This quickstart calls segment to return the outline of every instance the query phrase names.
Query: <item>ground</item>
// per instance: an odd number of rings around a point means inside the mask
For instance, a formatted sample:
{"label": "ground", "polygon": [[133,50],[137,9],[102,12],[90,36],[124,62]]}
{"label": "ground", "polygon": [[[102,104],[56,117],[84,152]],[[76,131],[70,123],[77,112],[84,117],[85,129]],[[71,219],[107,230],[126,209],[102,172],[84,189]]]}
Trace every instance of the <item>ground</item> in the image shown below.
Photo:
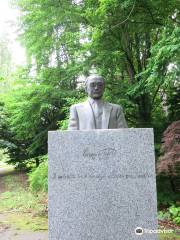
{"label": "ground", "polygon": [[40,197],[31,193],[28,188],[27,175],[24,173],[16,172],[12,167],[2,166],[1,164],[0,169],[0,239],[3,240],[48,240],[47,223],[47,211],[46,207],[47,203],[47,197],[43,193]]}

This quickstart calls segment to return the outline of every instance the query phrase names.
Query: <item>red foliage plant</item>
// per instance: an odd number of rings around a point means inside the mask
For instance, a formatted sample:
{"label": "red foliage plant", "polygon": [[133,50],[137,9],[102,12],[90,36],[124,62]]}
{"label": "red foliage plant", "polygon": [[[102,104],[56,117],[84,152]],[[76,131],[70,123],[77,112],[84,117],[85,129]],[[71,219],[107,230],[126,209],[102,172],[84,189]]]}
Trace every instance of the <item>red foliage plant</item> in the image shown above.
{"label": "red foliage plant", "polygon": [[179,172],[180,168],[180,120],[174,122],[169,126],[168,127],[163,134],[161,150],[162,155],[159,160],[157,164],[157,173],[163,173],[169,176],[175,176],[179,175],[180,171]]}

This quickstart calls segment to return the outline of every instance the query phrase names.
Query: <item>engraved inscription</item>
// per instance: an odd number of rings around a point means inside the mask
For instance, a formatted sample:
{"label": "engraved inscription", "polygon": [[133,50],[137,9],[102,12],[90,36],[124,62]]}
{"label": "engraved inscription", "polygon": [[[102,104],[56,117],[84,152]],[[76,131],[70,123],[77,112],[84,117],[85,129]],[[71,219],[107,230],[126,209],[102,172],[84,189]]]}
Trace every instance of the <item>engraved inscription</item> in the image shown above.
{"label": "engraved inscription", "polygon": [[109,148],[104,148],[100,150],[99,149],[95,151],[88,149],[90,148],[85,148],[85,150],[83,152],[83,157],[88,158],[94,159],[97,158],[108,158],[115,155],[117,152],[117,150],[113,148],[111,148],[107,147]]}
{"label": "engraved inscription", "polygon": [[77,174],[77,175],[72,174],[68,174],[58,175],[57,173],[53,173],[52,181],[53,180],[70,179],[83,178],[81,179],[90,178],[95,178],[100,179],[107,178],[114,179],[112,178],[127,179],[141,179],[152,178],[156,177],[152,174],[140,174],[134,175],[128,174],[122,175],[124,174],[114,175],[95,175],[97,174],[91,175],[93,174],[85,175],[81,175]]}

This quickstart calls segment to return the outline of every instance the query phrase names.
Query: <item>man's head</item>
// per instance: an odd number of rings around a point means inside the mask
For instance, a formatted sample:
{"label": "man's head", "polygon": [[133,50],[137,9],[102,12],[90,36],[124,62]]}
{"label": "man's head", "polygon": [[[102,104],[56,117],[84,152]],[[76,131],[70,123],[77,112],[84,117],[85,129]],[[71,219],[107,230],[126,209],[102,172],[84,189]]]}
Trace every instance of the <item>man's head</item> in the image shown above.
{"label": "man's head", "polygon": [[103,77],[99,75],[89,75],[91,76],[87,77],[86,82],[85,80],[86,91],[88,94],[88,96],[94,99],[100,99],[103,95],[105,87],[105,83]]}

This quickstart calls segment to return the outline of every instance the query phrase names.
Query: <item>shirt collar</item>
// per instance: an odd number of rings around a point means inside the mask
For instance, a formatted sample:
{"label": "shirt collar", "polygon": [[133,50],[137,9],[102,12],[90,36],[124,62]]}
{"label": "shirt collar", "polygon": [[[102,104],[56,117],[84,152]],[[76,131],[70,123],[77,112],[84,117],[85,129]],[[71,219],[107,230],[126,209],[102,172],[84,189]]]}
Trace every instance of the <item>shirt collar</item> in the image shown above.
{"label": "shirt collar", "polygon": [[94,99],[90,97],[88,97],[88,100],[90,103],[91,104],[97,103],[99,106],[99,104],[103,104],[104,103],[103,99]]}

